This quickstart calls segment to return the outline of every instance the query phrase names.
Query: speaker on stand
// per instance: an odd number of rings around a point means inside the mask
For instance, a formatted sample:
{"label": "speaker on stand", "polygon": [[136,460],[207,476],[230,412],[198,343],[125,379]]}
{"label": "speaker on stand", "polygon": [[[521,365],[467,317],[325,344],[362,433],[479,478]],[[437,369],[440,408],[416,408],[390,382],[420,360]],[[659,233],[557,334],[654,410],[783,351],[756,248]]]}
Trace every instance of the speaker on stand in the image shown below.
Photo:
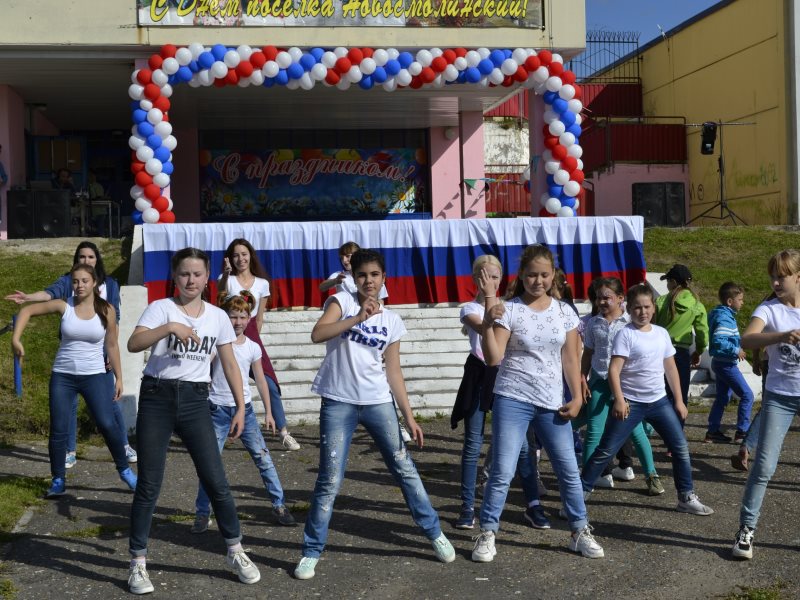
{"label": "speaker on stand", "polygon": [[7,201],[8,235],[9,239],[41,238],[46,237],[67,237],[71,235],[71,192],[64,190],[43,190],[39,191],[25,190],[9,190],[6,195]]}

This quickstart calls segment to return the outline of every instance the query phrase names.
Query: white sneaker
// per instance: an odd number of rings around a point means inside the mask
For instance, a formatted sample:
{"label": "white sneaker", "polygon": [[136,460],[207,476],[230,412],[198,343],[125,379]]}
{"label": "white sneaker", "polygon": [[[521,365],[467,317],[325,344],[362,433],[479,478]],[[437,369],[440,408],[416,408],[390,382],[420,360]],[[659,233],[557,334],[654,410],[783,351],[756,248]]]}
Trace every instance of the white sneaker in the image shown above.
{"label": "white sneaker", "polygon": [[130,445],[126,445],[125,448],[126,454],[126,458],[128,463],[137,463],[138,459],[138,454]]}
{"label": "white sneaker", "polygon": [[147,572],[145,563],[136,563],[135,565],[130,567],[128,582],[129,591],[134,594],[144,594],[151,593],[155,590]]}
{"label": "white sneaker", "polygon": [[235,572],[242,583],[249,584],[257,583],[261,577],[259,570],[249,558],[244,551],[239,551],[232,555],[228,553],[226,560],[227,565]]}
{"label": "white sneaker", "polygon": [[299,443],[288,433],[282,436],[281,442],[283,446],[286,450],[293,451],[300,450],[301,446],[300,447]]}
{"label": "white sneaker", "polygon": [[618,466],[612,470],[613,479],[623,481],[631,481],[635,479],[635,475],[632,467],[622,468]]}
{"label": "white sneaker", "polygon": [[475,562],[491,562],[496,555],[495,540],[495,536],[494,532],[487,530],[483,530],[480,535],[476,538],[476,543],[472,553],[472,560]]}
{"label": "white sneaker", "polygon": [[743,525],[737,533],[734,545],[732,551],[732,555],[736,558],[751,559],[753,555],[753,544],[754,530],[748,527]]}
{"label": "white sneaker", "polygon": [[579,552],[583,556],[587,558],[600,558],[604,557],[604,553],[603,549],[595,539],[592,534],[592,530],[591,526],[587,525],[583,529],[572,534],[569,545],[569,549],[575,552]]}
{"label": "white sneaker", "polygon": [[690,492],[684,500],[679,500],[677,507],[677,511],[702,516],[707,516],[714,513],[713,509],[703,504],[702,503],[694,492]]}
{"label": "white sneaker", "polygon": [[607,489],[614,488],[614,479],[612,473],[607,475],[601,475],[594,484],[594,488],[602,488]]}

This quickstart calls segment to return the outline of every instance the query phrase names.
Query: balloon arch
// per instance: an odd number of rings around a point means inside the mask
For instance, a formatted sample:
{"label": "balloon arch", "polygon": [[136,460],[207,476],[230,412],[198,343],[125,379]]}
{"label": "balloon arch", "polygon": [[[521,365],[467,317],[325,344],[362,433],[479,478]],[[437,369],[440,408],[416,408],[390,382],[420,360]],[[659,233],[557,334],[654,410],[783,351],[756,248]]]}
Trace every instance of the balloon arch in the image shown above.
{"label": "balloon arch", "polygon": [[[136,204],[132,217],[135,223],[174,223],[173,200],[163,195],[173,172],[172,153],[178,144],[169,121],[170,99],[175,84],[188,83],[191,87],[236,85],[242,87],[253,85],[309,90],[319,84],[344,90],[355,84],[366,90],[381,86],[388,93],[400,88],[442,88],[448,85],[468,84],[492,87],[520,83],[543,96],[547,107],[544,113],[544,151],[542,157],[547,175],[548,190],[541,198],[540,216],[575,216],[582,196],[583,168],[580,140],[582,116],[581,89],[575,82],[576,74],[564,68],[562,56],[547,50],[536,51],[530,48],[504,49],[435,48],[418,50],[416,54],[391,48],[297,48],[280,49],[274,46],[255,48],[244,45],[234,48],[218,44],[210,48],[193,42],[188,47],[164,46],[148,59],[148,68],[134,70],[129,90],[133,123],[129,144],[133,152],[131,166],[135,182],[130,193]],[[523,175],[526,190],[530,191],[530,170],[529,166]]]}

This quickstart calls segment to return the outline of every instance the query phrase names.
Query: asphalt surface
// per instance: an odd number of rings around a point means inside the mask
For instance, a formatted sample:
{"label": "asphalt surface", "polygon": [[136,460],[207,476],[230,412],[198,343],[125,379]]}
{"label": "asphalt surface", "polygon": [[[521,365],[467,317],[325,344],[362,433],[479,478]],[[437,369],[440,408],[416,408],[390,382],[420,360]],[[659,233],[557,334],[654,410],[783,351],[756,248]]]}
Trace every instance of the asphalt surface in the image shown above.
{"label": "asphalt surface", "polygon": [[[543,502],[554,528],[543,532],[526,527],[522,520],[522,494],[515,485],[506,504],[494,562],[481,565],[470,561],[474,532],[456,530],[451,526],[458,510],[461,430],[451,432],[447,418],[425,423],[426,445],[412,453],[446,533],[457,550],[456,562],[445,565],[435,560],[431,547],[412,522],[400,493],[366,432],[358,430],[351,449],[347,476],[335,506],[328,545],[312,581],[295,581],[290,574],[300,556],[302,528],[318,464],[318,429],[310,424],[292,430],[303,448],[296,452],[283,451],[273,436],[269,445],[298,527],[276,525],[257,472],[242,445],[230,445],[223,457],[242,521],[245,550],[262,571],[261,582],[245,587],[224,567],[224,544],[215,525],[204,535],[190,534],[196,479],[188,454],[177,442],[170,450],[165,481],[151,532],[148,569],[156,589],[153,598],[214,598],[566,598],[725,598],[745,587],[761,589],[779,584],[782,598],[800,598],[799,546],[800,542],[800,444],[795,427],[788,435],[779,467],[767,493],[751,562],[730,559],[745,475],[732,469],[728,460],[736,446],[702,444],[705,415],[692,414],[688,428],[697,491],[702,501],[716,509],[713,516],[699,517],[678,513],[671,472],[661,440],[653,439],[656,463],[667,493],[655,499],[647,496],[638,463],[636,480],[595,492],[588,504],[589,516],[607,557],[594,561],[568,551],[568,527],[557,515],[560,506],[549,462],[542,461],[543,481],[552,490]],[[66,496],[43,503],[22,519],[12,542],[4,546],[2,577],[12,580],[19,599],[127,599],[127,526],[132,493],[122,488],[106,448],[84,446],[77,466],[69,471]],[[0,476],[14,474],[49,478],[46,440],[0,450]]]}

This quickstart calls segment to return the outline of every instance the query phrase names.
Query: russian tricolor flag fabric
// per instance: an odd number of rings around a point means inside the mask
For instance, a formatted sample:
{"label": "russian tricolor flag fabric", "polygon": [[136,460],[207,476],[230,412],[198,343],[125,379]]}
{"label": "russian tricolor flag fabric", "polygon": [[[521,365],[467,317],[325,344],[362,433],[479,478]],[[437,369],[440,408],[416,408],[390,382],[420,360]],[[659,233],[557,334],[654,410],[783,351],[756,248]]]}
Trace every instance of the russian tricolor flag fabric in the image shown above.
{"label": "russian tricolor flag fabric", "polygon": [[221,271],[224,251],[234,238],[245,238],[254,246],[270,280],[273,307],[320,307],[327,295],[318,291],[318,283],[341,268],[337,249],[348,240],[379,251],[386,257],[388,304],[419,304],[465,302],[473,298],[476,291],[471,274],[472,261],[479,255],[490,253],[498,256],[504,268],[504,285],[517,274],[521,251],[530,244],[545,244],[553,251],[558,265],[565,271],[577,298],[586,297],[586,289],[593,278],[601,276],[618,276],[626,287],[644,280],[643,219],[639,216],[605,217],[436,220],[408,220],[320,222],[170,224],[143,225],[144,279],[150,301],[165,297],[170,274],[170,258],[177,251],[190,245],[208,252],[211,259],[211,294],[215,297],[215,282]]}

